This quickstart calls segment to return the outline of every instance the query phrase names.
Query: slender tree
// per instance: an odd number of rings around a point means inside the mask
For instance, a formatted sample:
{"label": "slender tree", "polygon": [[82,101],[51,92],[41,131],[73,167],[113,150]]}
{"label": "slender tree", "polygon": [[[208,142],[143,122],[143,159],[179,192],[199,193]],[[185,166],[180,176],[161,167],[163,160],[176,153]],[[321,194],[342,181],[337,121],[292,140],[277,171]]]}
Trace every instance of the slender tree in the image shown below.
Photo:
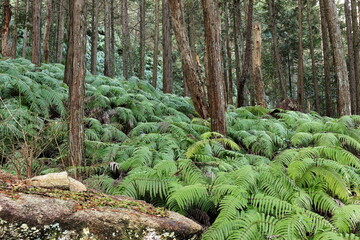
{"label": "slender tree", "polygon": [[104,11],[105,39],[105,47],[104,51],[105,55],[104,66],[104,75],[109,77],[113,77],[114,75],[114,68],[113,70],[114,63],[113,65],[111,54],[112,56],[111,41],[111,20],[112,22],[111,15],[111,1],[104,1]]}
{"label": "slender tree", "polygon": [[225,43],[226,47],[227,67],[228,86],[227,95],[227,100],[228,104],[232,105],[233,103],[233,77],[232,58],[232,51],[231,47],[230,36],[229,11],[229,4],[225,4],[224,13],[225,11]]}
{"label": "slender tree", "polygon": [[159,0],[155,0],[155,21],[154,38],[154,42],[153,61],[153,67],[152,84],[155,89],[157,87],[158,69],[158,57],[159,33],[159,21],[160,19]]}
{"label": "slender tree", "polygon": [[139,75],[141,80],[144,80],[145,76],[145,56],[146,48],[145,44],[146,32],[145,28],[146,14],[146,7],[145,0],[140,0],[140,49],[140,67],[139,69],[140,73]]}
{"label": "slender tree", "polygon": [[47,63],[49,62],[50,54],[49,42],[51,26],[52,16],[52,0],[47,0],[46,3],[46,12],[47,10],[46,17],[45,27],[44,38],[44,62]]}
{"label": "slender tree", "polygon": [[10,35],[10,23],[12,15],[12,12],[10,2],[9,0],[5,0],[3,6],[3,15],[4,15],[3,19],[2,34],[1,38],[2,42],[2,47],[1,52],[3,57],[5,57],[10,58],[12,54],[11,50]]}
{"label": "slender tree", "polygon": [[33,0],[33,9],[32,34],[32,63],[38,66],[40,66],[41,60],[41,4],[42,0]]}
{"label": "slender tree", "polygon": [[240,58],[241,58],[240,49],[239,45],[241,41],[241,24],[242,20],[241,15],[240,0],[234,0],[233,5],[233,31],[234,41],[235,61],[235,65],[236,81],[236,85],[237,87],[240,83],[241,79],[241,75]]}
{"label": "slender tree", "polygon": [[25,17],[25,27],[23,35],[23,46],[22,57],[25,58],[26,56],[27,49],[28,35],[29,16],[30,0],[26,0]]}
{"label": "slender tree", "polygon": [[14,58],[15,60],[17,53],[18,35],[18,30],[19,12],[19,0],[16,0],[15,5],[15,14],[14,18],[13,33],[12,53],[12,58]]}
{"label": "slender tree", "polygon": [[170,7],[173,26],[177,43],[180,53],[182,62],[182,66],[185,79],[189,89],[194,106],[199,115],[203,118],[208,118],[208,108],[206,100],[206,96],[201,85],[199,73],[197,70],[197,66],[191,51],[188,35],[185,26],[183,4],[182,0],[169,0],[169,7]]}
{"label": "slender tree", "polygon": [[297,95],[298,107],[300,111],[304,111],[305,100],[304,95],[304,73],[303,52],[303,26],[302,22],[303,18],[303,0],[298,0],[298,29],[299,27],[298,34],[298,68],[297,91]]}
{"label": "slender tree", "polygon": [[323,3],[325,10],[325,14],[329,30],[330,40],[332,46],[334,57],[334,63],[335,73],[337,77],[338,81],[338,103],[340,112],[338,113],[342,116],[351,114],[351,108],[350,93],[348,75],[347,69],[344,52],[344,47],[339,23],[338,18],[337,8],[334,0],[323,1]]}
{"label": "slender tree", "polygon": [[265,94],[264,87],[262,80],[261,63],[261,49],[262,45],[261,32],[261,24],[257,22],[253,24],[253,41],[252,62],[252,76],[255,88],[256,96],[256,101],[257,105],[259,105],[263,107],[267,106],[266,102],[266,98]]}
{"label": "slender tree", "polygon": [[85,14],[86,4],[85,0],[69,0],[69,15],[70,19],[69,24],[69,39],[66,61],[65,76],[65,81],[69,86],[69,112],[68,157],[68,165],[76,167],[81,165],[83,159],[84,147],[84,125],[83,121],[84,115],[85,78],[86,71],[85,66],[86,38],[86,19]]}
{"label": "slender tree", "polygon": [[355,96],[352,95],[352,109],[353,113],[355,113],[360,114],[360,48],[359,29],[359,25],[357,8],[360,12],[360,7],[358,6],[359,2],[355,0],[351,0],[351,15],[352,21],[351,19],[352,24],[353,44],[354,65],[355,79],[352,83],[350,81],[351,87],[351,91],[355,90]]}
{"label": "slender tree", "polygon": [[57,35],[56,54],[56,60],[58,63],[62,63],[63,55],[63,49],[64,33],[65,15],[65,11],[64,0],[59,0],[58,4],[59,4],[58,23]]}
{"label": "slender tree", "polygon": [[172,93],[173,89],[173,84],[172,63],[172,58],[171,54],[172,52],[171,31],[170,12],[169,5],[169,1],[171,0],[163,0],[162,3],[162,11],[163,15],[162,24],[162,33],[163,37],[162,41],[163,49],[163,92],[166,93]]}
{"label": "slender tree", "polygon": [[99,20],[99,1],[97,0],[92,0],[92,25],[91,44],[91,72],[93,75],[97,74],[97,56],[98,44],[98,40],[99,34],[98,36]]}
{"label": "slender tree", "polygon": [[122,29],[122,37],[123,55],[123,59],[122,57],[123,63],[123,75],[125,79],[129,79],[129,68],[130,48],[130,33],[129,26],[128,7],[128,1],[126,0],[122,0],[121,3],[121,9],[122,15],[121,13]]}

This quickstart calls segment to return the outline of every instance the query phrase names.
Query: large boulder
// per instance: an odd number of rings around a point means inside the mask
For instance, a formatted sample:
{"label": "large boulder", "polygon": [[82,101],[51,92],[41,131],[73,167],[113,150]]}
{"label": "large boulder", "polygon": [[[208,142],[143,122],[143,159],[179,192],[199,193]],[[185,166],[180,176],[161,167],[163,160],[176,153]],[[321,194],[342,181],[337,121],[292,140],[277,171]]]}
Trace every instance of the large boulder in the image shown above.
{"label": "large boulder", "polygon": [[153,206],[142,201],[137,201],[126,197],[114,196],[109,196],[93,192],[80,193],[76,193],[64,190],[53,190],[46,188],[25,187],[24,189],[9,190],[9,188],[0,189],[0,235],[2,239],[14,240],[21,239],[123,239],[197,239],[202,230],[201,226],[193,221],[177,213],[153,207]]}
{"label": "large boulder", "polygon": [[55,173],[51,173],[44,175],[38,176],[25,180],[26,184],[29,185],[38,187],[55,188],[69,190],[75,192],[83,192],[87,190],[85,185],[78,181],[68,176],[68,173],[64,171],[65,172]]}

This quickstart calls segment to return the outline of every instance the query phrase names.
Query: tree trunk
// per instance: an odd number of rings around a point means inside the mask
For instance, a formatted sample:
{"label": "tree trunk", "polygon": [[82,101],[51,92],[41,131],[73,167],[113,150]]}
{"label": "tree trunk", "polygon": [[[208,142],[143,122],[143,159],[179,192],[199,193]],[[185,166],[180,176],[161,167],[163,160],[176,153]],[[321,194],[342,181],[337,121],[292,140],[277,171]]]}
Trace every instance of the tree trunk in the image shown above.
{"label": "tree trunk", "polygon": [[173,89],[173,84],[172,63],[172,57],[171,55],[172,51],[171,30],[170,16],[169,1],[171,0],[163,0],[162,5],[163,3],[163,11],[162,9],[163,17],[162,23],[163,29],[163,92],[166,93],[172,93]]}
{"label": "tree trunk", "polygon": [[52,0],[47,0],[46,5],[46,12],[47,10],[46,19],[44,37],[44,61],[45,63],[49,63],[49,58],[50,52],[49,45],[49,41],[51,26],[51,19],[52,11],[51,13],[52,7]]}
{"label": "tree trunk", "polygon": [[206,96],[201,87],[199,76],[200,73],[197,70],[196,62],[195,61],[190,48],[189,40],[185,26],[183,6],[182,0],[169,0],[169,6],[171,11],[172,21],[176,38],[177,43],[180,53],[182,61],[182,66],[186,83],[187,83],[195,109],[199,114],[203,118],[208,118],[208,107],[206,101]]}
{"label": "tree trunk", "polygon": [[116,6],[114,4],[114,0],[111,0],[111,25],[110,44],[110,51],[111,75],[114,77],[116,73],[115,64],[115,16]]}
{"label": "tree trunk", "polygon": [[303,34],[303,26],[302,22],[303,16],[303,2],[302,0],[298,0],[298,29],[299,27],[298,34],[298,66],[297,93],[298,97],[297,97],[299,109],[300,111],[304,111],[305,102],[304,97],[304,73],[303,52],[303,38],[302,40]]}
{"label": "tree trunk", "polygon": [[332,47],[334,55],[334,61],[335,73],[337,77],[338,81],[338,87],[339,93],[338,98],[339,110],[340,110],[339,114],[342,116],[351,114],[351,110],[350,93],[348,76],[345,58],[341,32],[339,23],[338,18],[337,8],[334,0],[323,1],[325,9],[325,15],[327,20],[330,36],[330,40]]}
{"label": "tree trunk", "polygon": [[263,84],[262,80],[261,63],[261,48],[262,44],[261,33],[261,24],[259,23],[254,23],[253,26],[253,42],[252,63],[252,76],[254,84],[256,95],[256,104],[266,108],[267,106],[266,102],[266,98]]}
{"label": "tree trunk", "polygon": [[272,36],[273,47],[275,64],[276,68],[276,74],[280,84],[281,88],[281,92],[282,100],[286,99],[287,97],[286,82],[282,72],[282,67],[281,62],[280,53],[278,45],[278,39],[276,27],[276,17],[275,0],[268,0],[269,9],[270,17],[270,24],[269,24]]}
{"label": "tree trunk", "polygon": [[29,17],[29,12],[30,4],[30,0],[26,0],[26,4],[25,17],[25,27],[23,35],[23,46],[22,57],[25,58],[26,58],[27,45],[28,37],[28,33]]}
{"label": "tree trunk", "polygon": [[64,0],[59,0],[59,7],[58,24],[57,37],[56,56],[57,54],[56,59],[58,63],[62,63],[63,55],[63,48],[64,34],[65,16],[64,4]]}
{"label": "tree trunk", "polygon": [[241,20],[240,1],[238,0],[234,0],[233,5],[234,3],[233,10],[233,25],[234,33],[233,31],[234,39],[235,61],[236,83],[237,87],[240,83],[241,79],[240,58],[240,54],[239,41],[241,38]]}
{"label": "tree trunk", "polygon": [[33,27],[32,34],[32,63],[38,66],[40,66],[41,60],[41,1],[43,0],[34,0],[33,3],[33,14],[32,29]]}
{"label": "tree trunk", "polygon": [[227,69],[228,83],[227,100],[228,104],[233,105],[233,82],[232,63],[232,51],[230,43],[230,36],[229,31],[230,33],[229,18],[229,13],[228,6],[230,5],[225,5],[225,10],[224,8],[225,14],[225,34],[226,38],[225,42],[226,48],[226,56],[228,60],[227,61]]}
{"label": "tree trunk", "polygon": [[238,83],[238,91],[237,106],[240,107],[245,105],[245,95],[244,91],[246,82],[249,78],[249,71],[251,62],[252,34],[252,30],[253,8],[253,0],[249,0],[248,3],[247,17],[246,36],[246,44],[244,60],[242,70],[240,81]]}
{"label": "tree trunk", "polygon": [[205,36],[205,44],[207,55],[207,80],[206,78],[208,92],[209,106],[209,111],[211,119],[211,130],[226,136],[226,120],[225,116],[226,108],[226,100],[225,98],[223,72],[222,65],[221,42],[221,21],[218,0],[201,0],[204,18]]}
{"label": "tree trunk", "polygon": [[1,41],[2,39],[2,56],[6,58],[10,58],[12,54],[11,50],[10,37],[10,24],[12,13],[10,2],[11,1],[6,0],[3,6],[4,12],[2,32],[2,36]]}
{"label": "tree trunk", "polygon": [[331,59],[332,59],[329,46],[328,28],[325,16],[324,4],[323,1],[325,0],[320,0],[320,11],[321,23],[322,45],[323,54],[324,70],[325,92],[326,114],[328,116],[333,116],[333,108],[331,98],[331,80],[330,76],[331,70]]}
{"label": "tree trunk", "polygon": [[94,75],[98,74],[97,73],[97,56],[98,40],[99,16],[99,1],[97,0],[92,0],[92,25],[91,44],[91,73]]}
{"label": "tree trunk", "polygon": [[354,60],[354,65],[355,79],[352,83],[351,79],[350,82],[351,87],[350,88],[352,92],[355,91],[354,96],[352,95],[351,100],[353,105],[352,106],[352,112],[358,114],[360,114],[360,56],[359,27],[358,18],[357,5],[357,1],[355,0],[351,0],[351,5],[352,27],[353,40]]}
{"label": "tree trunk", "polygon": [[158,44],[159,38],[159,22],[160,18],[159,3],[160,0],[155,0],[155,23],[154,42],[153,61],[153,69],[152,84],[155,89],[157,87],[158,69],[158,48],[159,42]]}
{"label": "tree trunk", "polygon": [[146,5],[145,0],[140,0],[140,67],[139,69],[140,73],[139,75],[141,80],[144,80],[145,78],[145,53],[146,49],[145,44],[146,33],[145,28],[146,10]]}
{"label": "tree trunk", "polygon": [[315,111],[319,113],[320,113],[320,104],[319,95],[318,84],[317,73],[315,57],[314,44],[314,36],[311,16],[312,16],[311,10],[313,5],[313,1],[309,2],[308,1],[307,12],[307,18],[309,30],[310,38],[310,51],[312,67],[312,77],[314,88],[314,95]]}
{"label": "tree trunk", "polygon": [[104,13],[105,19],[104,17],[105,33],[105,47],[104,54],[105,52],[104,69],[104,75],[109,77],[113,77],[114,76],[113,69],[113,63],[111,60],[111,20],[111,2],[107,0],[104,3]]}
{"label": "tree trunk", "polygon": [[[68,151],[68,165],[70,166],[77,167],[81,165],[83,159],[84,147],[84,125],[83,121],[84,115],[85,78],[86,72],[85,63],[86,41],[86,5],[85,0],[69,0],[69,14],[70,18],[69,27],[69,41],[67,53],[65,75],[65,80],[69,86],[69,118]],[[75,178],[76,176],[76,167],[75,169]]]}
{"label": "tree trunk", "polygon": [[353,39],[352,30],[353,30],[352,25],[351,12],[349,4],[349,0],[345,0],[344,5],[345,12],[346,28],[347,43],[348,49],[348,64],[349,74],[350,92],[352,109],[352,113],[355,114],[356,112],[356,85],[355,80],[354,51]]}
{"label": "tree trunk", "polygon": [[130,47],[130,34],[129,27],[128,8],[128,4],[127,0],[122,0],[121,3],[121,10],[122,14],[121,18],[122,24],[122,36],[123,56],[123,75],[126,80],[129,78],[129,67]]}
{"label": "tree trunk", "polygon": [[15,7],[14,25],[13,34],[12,54],[12,58],[15,59],[17,54],[18,35],[18,30],[17,26],[19,18],[19,0],[16,0]]}

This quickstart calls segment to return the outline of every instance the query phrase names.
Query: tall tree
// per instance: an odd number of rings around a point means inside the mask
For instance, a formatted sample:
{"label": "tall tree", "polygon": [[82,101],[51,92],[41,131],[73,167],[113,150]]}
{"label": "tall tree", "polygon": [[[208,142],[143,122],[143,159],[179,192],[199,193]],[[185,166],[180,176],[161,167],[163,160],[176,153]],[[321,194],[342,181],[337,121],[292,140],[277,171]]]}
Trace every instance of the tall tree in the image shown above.
{"label": "tall tree", "polygon": [[299,27],[298,34],[298,66],[297,93],[297,98],[299,109],[300,111],[304,111],[305,100],[304,95],[304,73],[303,52],[303,26],[302,22],[303,18],[303,0],[298,0],[298,29]]}
{"label": "tall tree", "polygon": [[97,74],[97,54],[98,44],[98,40],[99,34],[98,36],[99,20],[99,1],[97,0],[92,0],[92,24],[91,43],[91,72],[93,75]]}
{"label": "tall tree", "polygon": [[41,60],[41,4],[42,0],[33,0],[33,10],[32,31],[32,63],[38,66],[40,66]]}
{"label": "tall tree", "polygon": [[227,63],[227,71],[228,83],[227,96],[227,100],[228,104],[232,105],[233,103],[233,81],[232,62],[232,52],[230,40],[230,36],[229,11],[229,4],[225,4],[224,10],[225,14],[225,39]]}
{"label": "tall tree", "polygon": [[63,55],[63,49],[64,31],[65,17],[65,13],[64,0],[59,0],[58,5],[59,3],[58,22],[57,36],[56,55],[56,60],[58,63],[62,63]]}
{"label": "tall tree", "polygon": [[351,89],[355,89],[355,98],[351,100],[354,105],[352,107],[352,111],[355,113],[360,114],[360,49],[359,28],[358,15],[357,8],[360,12],[360,7],[358,6],[359,2],[355,0],[351,0],[351,5],[352,27],[353,40],[354,58],[354,62],[355,80],[351,85]]}
{"label": "tall tree", "polygon": [[85,16],[86,4],[85,0],[69,0],[69,15],[70,19],[69,24],[69,40],[66,61],[65,76],[65,81],[69,86],[69,118],[68,151],[68,165],[76,167],[81,165],[83,159],[84,147],[84,125],[83,121],[84,115],[85,78],[86,71],[85,66],[86,38],[86,18]]}
{"label": "tall tree", "polygon": [[249,73],[251,62],[251,58],[252,38],[252,34],[253,12],[253,0],[249,0],[248,3],[247,15],[246,34],[245,52],[243,65],[240,80],[237,84],[238,93],[237,102],[237,106],[240,107],[245,105],[245,91],[244,93],[246,83],[249,78]]}
{"label": "tall tree", "polygon": [[316,65],[315,54],[314,37],[312,20],[312,9],[315,2],[313,1],[308,1],[307,10],[307,20],[309,29],[310,41],[310,50],[312,69],[312,77],[314,89],[314,94],[315,110],[320,113],[320,106],[319,91]]}
{"label": "tall tree", "polygon": [[19,0],[16,0],[15,5],[15,14],[14,18],[13,33],[12,53],[12,58],[14,58],[15,60],[17,53],[18,35],[18,30],[19,12]]}
{"label": "tall tree", "polygon": [[3,19],[2,34],[1,38],[2,42],[2,47],[1,52],[3,57],[6,57],[10,58],[12,54],[11,52],[10,35],[10,24],[12,13],[10,2],[11,1],[7,0],[5,2],[4,0],[3,11]]}
{"label": "tall tree", "polygon": [[191,98],[194,104],[195,109],[202,118],[208,118],[208,107],[206,101],[206,96],[201,85],[200,77],[197,68],[196,63],[191,50],[188,36],[187,31],[185,27],[183,4],[182,0],[169,0],[169,7],[171,11],[172,22],[178,47],[180,52],[182,62],[182,66],[185,79],[190,91]]}
{"label": "tall tree", "polygon": [[241,15],[240,0],[234,0],[233,3],[233,30],[234,42],[235,60],[235,64],[236,82],[236,86],[240,86],[239,85],[241,81],[241,76],[240,57],[241,59],[240,49],[239,45],[241,41],[241,24],[242,20]]}
{"label": "tall tree", "polygon": [[209,111],[211,119],[211,129],[213,132],[217,132],[225,136],[226,134],[226,118],[225,120],[226,104],[225,93],[224,89],[225,82],[223,78],[221,43],[221,21],[218,0],[202,0],[202,5],[204,18],[205,34],[205,43],[207,55],[207,80],[206,78],[208,92],[209,106]]}
{"label": "tall tree", "polygon": [[324,66],[324,73],[325,91],[326,116],[333,116],[333,108],[331,98],[331,80],[330,76],[331,70],[331,59],[332,59],[330,51],[329,42],[328,31],[328,27],[325,15],[324,4],[324,0],[319,1],[320,5],[320,9],[319,7],[320,13],[322,41],[323,60]]}
{"label": "tall tree", "polygon": [[47,0],[46,3],[46,12],[47,10],[46,17],[45,27],[44,38],[44,62],[47,63],[49,62],[50,53],[49,42],[51,26],[52,16],[52,0]]}
{"label": "tall tree", "polygon": [[172,93],[173,89],[173,84],[172,63],[172,57],[171,55],[172,51],[171,30],[170,14],[169,1],[171,0],[163,0],[162,3],[162,10],[163,16],[162,23],[162,33],[163,37],[162,41],[163,45],[163,92],[166,93]]}
{"label": "tall tree", "polygon": [[152,84],[155,89],[157,85],[158,71],[158,58],[159,32],[159,21],[160,19],[159,0],[155,0],[155,21],[154,38],[154,42],[153,61],[153,67]]}
{"label": "tall tree", "polygon": [[25,27],[23,35],[23,46],[22,57],[25,58],[26,56],[27,49],[28,35],[29,18],[29,12],[30,4],[30,0],[26,0],[25,17]]}
{"label": "tall tree", "polygon": [[114,63],[110,60],[112,60],[111,56],[112,52],[111,45],[111,20],[112,22],[111,15],[111,10],[112,12],[111,5],[111,1],[106,0],[104,3],[105,9],[104,8],[104,12],[105,38],[105,47],[104,51],[105,55],[104,66],[104,75],[109,77],[113,77],[114,75],[114,68],[113,70]]}
{"label": "tall tree", "polygon": [[144,80],[145,76],[145,51],[146,53],[145,44],[146,32],[145,28],[146,14],[146,4],[145,0],[140,0],[140,49],[140,67],[139,69],[140,73],[139,75],[141,80]]}
{"label": "tall tree", "polygon": [[344,5],[345,12],[346,28],[347,43],[348,49],[348,65],[349,75],[350,93],[351,97],[352,113],[355,114],[356,112],[356,90],[355,69],[354,52],[354,48],[352,30],[353,30],[352,25],[351,12],[349,4],[349,0],[345,0]]}
{"label": "tall tree", "polygon": [[342,116],[351,114],[351,110],[350,93],[348,75],[347,69],[344,52],[344,47],[339,23],[338,18],[337,8],[334,0],[323,1],[323,3],[325,10],[325,14],[329,30],[330,40],[332,46],[334,57],[334,63],[335,73],[337,77],[338,81],[338,103],[340,112],[338,113]]}
{"label": "tall tree", "polygon": [[261,63],[261,49],[262,45],[261,32],[261,24],[257,22],[253,24],[253,42],[252,63],[252,76],[255,88],[257,105],[259,105],[263,107],[267,107],[264,88],[262,80]]}
{"label": "tall tree", "polygon": [[281,62],[280,53],[278,45],[278,37],[276,23],[276,15],[275,0],[268,0],[269,12],[270,18],[270,22],[269,26],[270,26],[272,40],[273,46],[274,55],[274,59],[276,70],[276,75],[279,81],[281,88],[281,92],[282,100],[286,99],[287,97],[286,82],[282,72],[282,67]]}
{"label": "tall tree", "polygon": [[122,57],[123,63],[123,75],[125,79],[129,79],[129,67],[130,47],[130,33],[129,26],[128,7],[128,1],[126,0],[122,0],[121,3],[121,9],[122,15],[121,13],[122,29],[122,39],[123,55],[123,59]]}

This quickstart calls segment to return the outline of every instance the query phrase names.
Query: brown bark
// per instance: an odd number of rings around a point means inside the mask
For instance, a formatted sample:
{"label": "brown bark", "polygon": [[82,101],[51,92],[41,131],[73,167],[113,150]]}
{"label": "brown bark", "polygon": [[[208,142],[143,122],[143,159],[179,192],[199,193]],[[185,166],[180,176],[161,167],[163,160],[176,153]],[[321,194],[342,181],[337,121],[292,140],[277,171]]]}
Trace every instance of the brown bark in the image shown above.
{"label": "brown bark", "polygon": [[228,81],[227,79],[228,84],[227,95],[227,100],[228,104],[233,105],[233,82],[232,63],[232,52],[230,40],[230,33],[229,18],[229,14],[228,5],[225,5],[225,10],[224,8],[225,14],[225,36],[226,38],[225,43],[226,47],[227,67],[227,73]]}
{"label": "brown bark", "polygon": [[14,18],[13,35],[12,52],[12,58],[15,59],[17,54],[18,35],[18,30],[17,26],[19,18],[18,16],[19,6],[19,0],[16,0],[15,5],[15,14]]}
{"label": "brown bark", "polygon": [[158,69],[158,57],[159,33],[159,22],[160,18],[159,1],[161,0],[155,0],[155,22],[154,39],[154,43],[153,62],[153,67],[152,84],[155,89],[157,87]]}
{"label": "brown bark", "polygon": [[335,73],[337,77],[338,81],[338,88],[339,94],[338,93],[339,116],[347,115],[351,114],[351,110],[350,93],[348,76],[345,58],[341,32],[338,20],[337,8],[334,0],[329,0],[323,2],[325,9],[325,15],[327,20],[330,36],[330,41],[332,46],[334,57],[334,61]]}
{"label": "brown bark", "polygon": [[98,40],[99,34],[98,36],[99,20],[99,1],[97,0],[92,0],[92,25],[91,44],[91,72],[93,75],[97,74],[97,56]]}
{"label": "brown bark", "polygon": [[45,63],[49,63],[49,58],[50,52],[49,45],[49,41],[51,26],[52,16],[51,18],[52,12],[51,13],[52,7],[52,0],[47,0],[46,5],[46,12],[47,10],[46,19],[44,37],[44,61]]}
{"label": "brown bark", "polygon": [[25,58],[26,56],[27,47],[28,35],[29,16],[30,0],[26,0],[25,18],[25,27],[23,35],[23,46],[22,57]]}
{"label": "brown bark", "polygon": [[145,27],[146,11],[146,7],[145,0],[140,0],[140,66],[139,70],[140,72],[139,76],[141,80],[144,80],[145,78],[145,42],[146,34]]}
{"label": "brown bark", "polygon": [[242,70],[240,81],[238,83],[238,87],[237,85],[238,90],[237,107],[240,107],[245,105],[245,95],[244,91],[246,82],[249,78],[249,73],[251,61],[251,56],[252,34],[252,30],[253,8],[253,0],[249,0],[248,2],[247,9],[247,16],[246,37],[246,43],[244,60]]}
{"label": "brown bark", "polygon": [[112,76],[115,76],[116,72],[114,71],[116,70],[115,67],[115,14],[117,5],[114,5],[114,0],[111,0],[111,26],[110,43],[110,49],[111,49],[110,53],[111,71]]}
{"label": "brown bark", "polygon": [[162,21],[163,33],[163,92],[166,93],[172,93],[173,89],[173,84],[172,63],[172,58],[171,54],[172,50],[171,31],[170,15],[169,2],[171,0],[163,0],[162,4],[163,10],[162,9],[163,17]]}
{"label": "brown bark", "polygon": [[113,67],[113,63],[111,60],[111,11],[111,2],[107,0],[104,3],[104,8],[105,6],[104,13],[104,22],[105,28],[104,26],[105,32],[105,47],[104,51],[105,55],[104,64],[104,75],[109,77],[113,77],[114,76]]}
{"label": "brown bark", "polygon": [[314,37],[312,19],[312,15],[311,11],[313,4],[313,0],[312,2],[308,2],[307,10],[307,18],[309,30],[310,40],[310,50],[312,69],[312,77],[314,89],[314,95],[315,111],[319,113],[320,113],[320,102],[319,95],[318,84],[317,73],[315,56],[314,43]]}
{"label": "brown bark", "polygon": [[266,108],[267,106],[266,102],[266,98],[263,84],[262,80],[261,63],[261,49],[262,45],[261,32],[261,24],[259,23],[254,23],[253,26],[253,41],[252,62],[252,76],[255,88],[256,96],[256,104]]}
{"label": "brown bark", "polygon": [[324,66],[324,70],[325,92],[326,114],[328,116],[333,116],[333,108],[331,98],[331,80],[330,76],[331,68],[331,59],[332,59],[329,46],[328,28],[325,16],[324,5],[323,0],[320,0],[320,10],[321,24],[322,44],[323,58]]}
{"label": "brown bark", "polygon": [[69,25],[69,41],[67,53],[65,75],[65,80],[69,86],[69,128],[68,141],[68,165],[71,166],[76,167],[81,165],[83,159],[84,147],[84,125],[83,121],[84,115],[85,78],[86,71],[85,66],[86,38],[86,5],[85,0],[69,0],[69,14],[70,18]]}
{"label": "brown bark", "polygon": [[32,63],[38,66],[40,66],[41,60],[41,1],[43,0],[34,0],[33,3],[33,14],[32,29],[33,27],[32,34]]}
{"label": "brown bark", "polygon": [[346,28],[347,41],[348,51],[348,61],[349,76],[350,92],[351,97],[352,113],[355,114],[356,112],[356,85],[355,80],[354,51],[353,39],[352,30],[353,30],[352,25],[351,13],[349,4],[349,0],[345,0],[344,5],[345,12]]}
{"label": "brown bark", "polygon": [[121,3],[121,10],[122,14],[121,18],[122,24],[122,37],[123,55],[123,59],[122,57],[123,63],[123,75],[126,80],[129,78],[129,67],[130,47],[130,34],[129,27],[128,8],[128,1],[126,0],[122,0]]}
{"label": "brown bark", "polygon": [[57,37],[56,56],[56,60],[58,63],[62,63],[63,55],[63,49],[64,33],[65,15],[64,0],[59,0],[59,7],[58,24]]}
{"label": "brown bark", "polygon": [[237,87],[240,83],[241,76],[240,61],[240,51],[239,44],[241,37],[241,23],[242,19],[241,18],[240,5],[240,1],[238,0],[234,0],[233,5],[233,25],[234,33],[233,31],[234,39],[235,61],[236,82]]}
{"label": "brown bark", "polygon": [[6,58],[10,58],[12,54],[11,50],[10,37],[10,24],[12,13],[10,2],[11,1],[8,0],[4,1],[3,10],[4,13],[2,31],[2,38],[1,36],[2,43],[2,47],[1,52],[2,56]]}
{"label": "brown bark", "polygon": [[359,24],[358,19],[357,4],[356,0],[351,0],[351,8],[352,26],[353,40],[354,58],[354,62],[355,80],[352,82],[350,82],[351,86],[351,91],[355,90],[354,96],[352,95],[351,99],[353,106],[352,104],[352,109],[353,113],[360,114],[360,51],[359,30]]}
{"label": "brown bark", "polygon": [[169,0],[169,5],[171,12],[173,26],[177,43],[180,53],[182,61],[182,66],[186,83],[187,83],[195,109],[199,114],[203,118],[209,118],[208,109],[206,101],[206,96],[202,90],[199,78],[199,73],[197,69],[196,63],[192,54],[190,47],[188,35],[185,26],[183,7],[183,4],[181,0]]}
{"label": "brown bark", "polygon": [[205,43],[207,54],[207,78],[206,80],[208,92],[209,106],[209,111],[211,119],[211,129],[213,132],[217,132],[225,136],[226,134],[226,120],[225,116],[226,108],[226,102],[224,88],[223,70],[222,65],[221,42],[221,21],[218,0],[201,0],[204,18],[205,36]]}
{"label": "brown bark", "polygon": [[279,48],[278,45],[278,39],[276,25],[276,17],[275,0],[268,0],[269,11],[270,15],[270,24],[269,24],[272,36],[273,49],[274,53],[274,59],[276,70],[276,75],[279,81],[281,88],[281,92],[282,100],[285,100],[287,97],[286,81],[283,75],[282,71],[282,67]]}
{"label": "brown bark", "polygon": [[302,0],[298,0],[298,29],[299,27],[298,34],[298,71],[297,88],[298,86],[297,93],[297,97],[299,108],[300,111],[304,111],[305,100],[304,97],[304,73],[303,52],[303,38],[302,40],[303,34],[303,26],[302,22],[303,16],[303,2]]}

